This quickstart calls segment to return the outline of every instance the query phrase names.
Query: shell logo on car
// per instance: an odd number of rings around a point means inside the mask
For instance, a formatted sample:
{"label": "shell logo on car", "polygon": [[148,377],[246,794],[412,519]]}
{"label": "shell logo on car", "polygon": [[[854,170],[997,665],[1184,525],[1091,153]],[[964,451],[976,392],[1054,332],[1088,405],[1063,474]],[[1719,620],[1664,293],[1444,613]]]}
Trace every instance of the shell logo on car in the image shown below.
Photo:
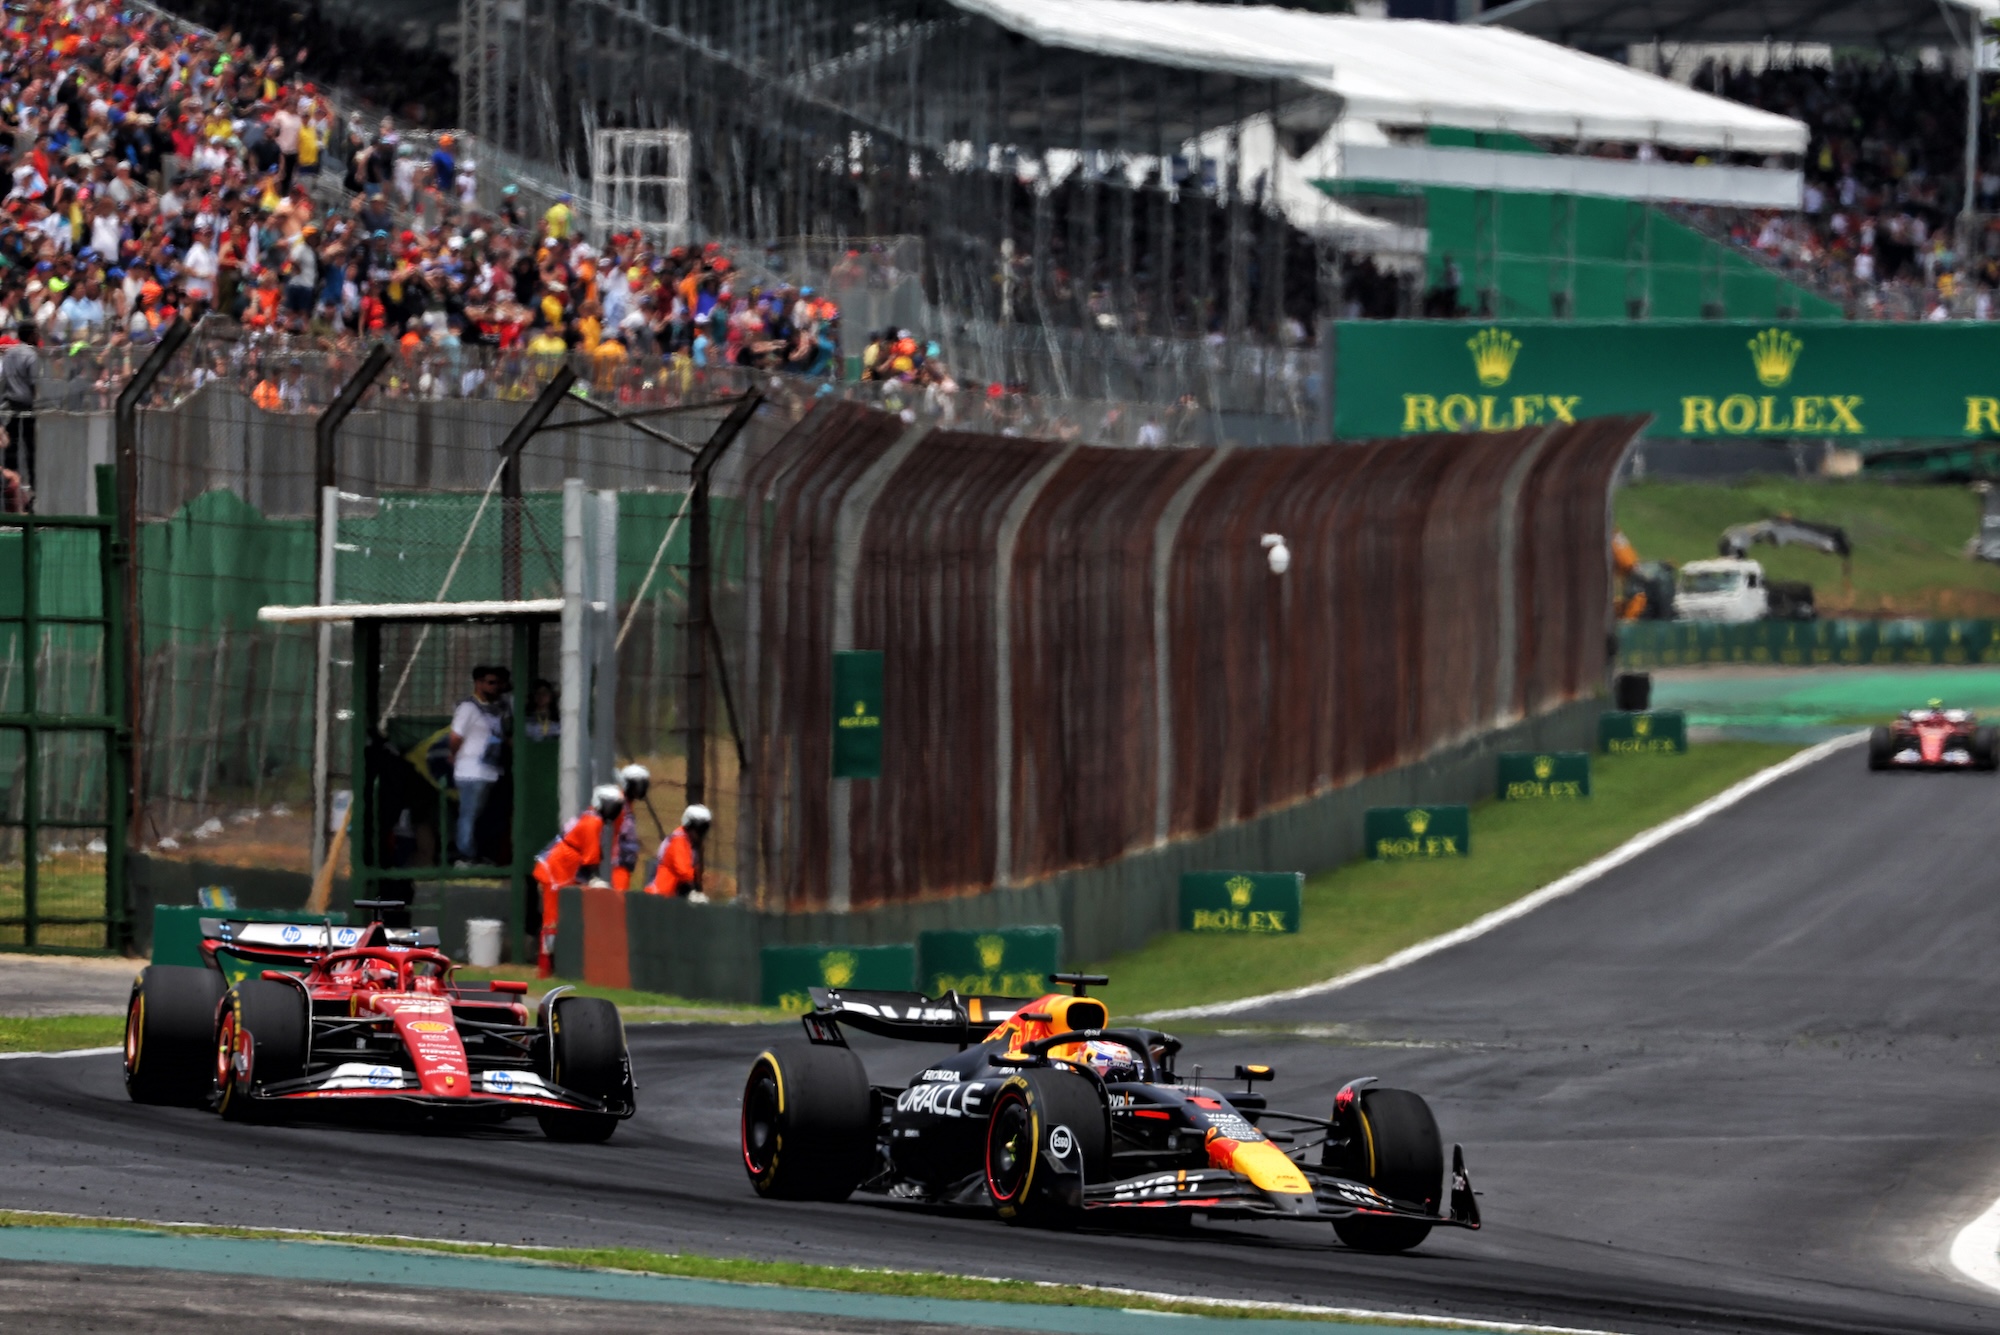
{"label": "shell logo on car", "polygon": [[432,1021],[418,1021],[413,1023],[408,1027],[415,1032],[425,1034],[443,1034],[451,1031],[451,1026],[442,1022]]}

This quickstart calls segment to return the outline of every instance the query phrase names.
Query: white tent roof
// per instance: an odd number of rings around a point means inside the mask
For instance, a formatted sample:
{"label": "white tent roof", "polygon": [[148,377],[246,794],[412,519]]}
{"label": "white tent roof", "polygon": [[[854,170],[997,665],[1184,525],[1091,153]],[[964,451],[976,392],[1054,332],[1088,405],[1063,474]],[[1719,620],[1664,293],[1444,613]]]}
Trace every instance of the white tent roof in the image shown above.
{"label": "white tent roof", "polygon": [[1294,10],[1138,0],[951,0],[955,5],[1046,45],[1185,68],[1293,81],[1340,97],[1345,117],[1401,125],[1423,125],[1762,153],[1803,153],[1809,133],[1801,122],[1734,103],[1510,29],[1308,13]]}

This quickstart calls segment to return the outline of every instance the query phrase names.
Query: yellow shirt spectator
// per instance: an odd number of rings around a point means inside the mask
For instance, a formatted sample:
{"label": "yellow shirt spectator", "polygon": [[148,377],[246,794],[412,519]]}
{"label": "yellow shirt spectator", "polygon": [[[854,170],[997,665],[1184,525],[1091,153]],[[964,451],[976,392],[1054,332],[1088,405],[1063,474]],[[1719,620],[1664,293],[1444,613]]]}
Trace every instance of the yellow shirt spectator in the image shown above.
{"label": "yellow shirt spectator", "polygon": [[559,200],[547,209],[544,216],[545,231],[552,240],[562,241],[568,238],[572,221],[572,209],[564,202]]}

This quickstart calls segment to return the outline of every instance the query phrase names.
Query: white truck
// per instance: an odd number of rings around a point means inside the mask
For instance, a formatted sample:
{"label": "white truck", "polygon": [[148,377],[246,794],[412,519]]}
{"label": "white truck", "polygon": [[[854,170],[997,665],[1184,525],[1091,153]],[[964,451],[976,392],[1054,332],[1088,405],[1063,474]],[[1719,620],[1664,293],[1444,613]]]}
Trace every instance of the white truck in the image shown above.
{"label": "white truck", "polygon": [[1810,585],[1768,579],[1760,563],[1740,556],[1691,561],[1680,568],[1672,608],[1676,620],[1728,623],[1746,623],[1764,619],[1811,620],[1816,614]]}

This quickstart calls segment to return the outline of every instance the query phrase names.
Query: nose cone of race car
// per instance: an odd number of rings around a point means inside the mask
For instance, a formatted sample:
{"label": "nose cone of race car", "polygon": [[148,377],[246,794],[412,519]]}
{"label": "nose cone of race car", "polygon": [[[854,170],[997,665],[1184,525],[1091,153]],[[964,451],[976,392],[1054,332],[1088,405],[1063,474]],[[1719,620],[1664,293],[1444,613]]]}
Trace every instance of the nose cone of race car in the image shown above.
{"label": "nose cone of race car", "polygon": [[447,1004],[431,998],[382,998],[377,1007],[392,1013],[399,1034],[411,1056],[422,1092],[436,1097],[463,1098],[472,1094],[464,1048]]}
{"label": "nose cone of race car", "polygon": [[1242,1141],[1226,1138],[1211,1131],[1207,1141],[1208,1158],[1212,1166],[1229,1169],[1248,1178],[1273,1205],[1297,1214],[1311,1215],[1319,1212],[1312,1185],[1288,1157],[1268,1140]]}

